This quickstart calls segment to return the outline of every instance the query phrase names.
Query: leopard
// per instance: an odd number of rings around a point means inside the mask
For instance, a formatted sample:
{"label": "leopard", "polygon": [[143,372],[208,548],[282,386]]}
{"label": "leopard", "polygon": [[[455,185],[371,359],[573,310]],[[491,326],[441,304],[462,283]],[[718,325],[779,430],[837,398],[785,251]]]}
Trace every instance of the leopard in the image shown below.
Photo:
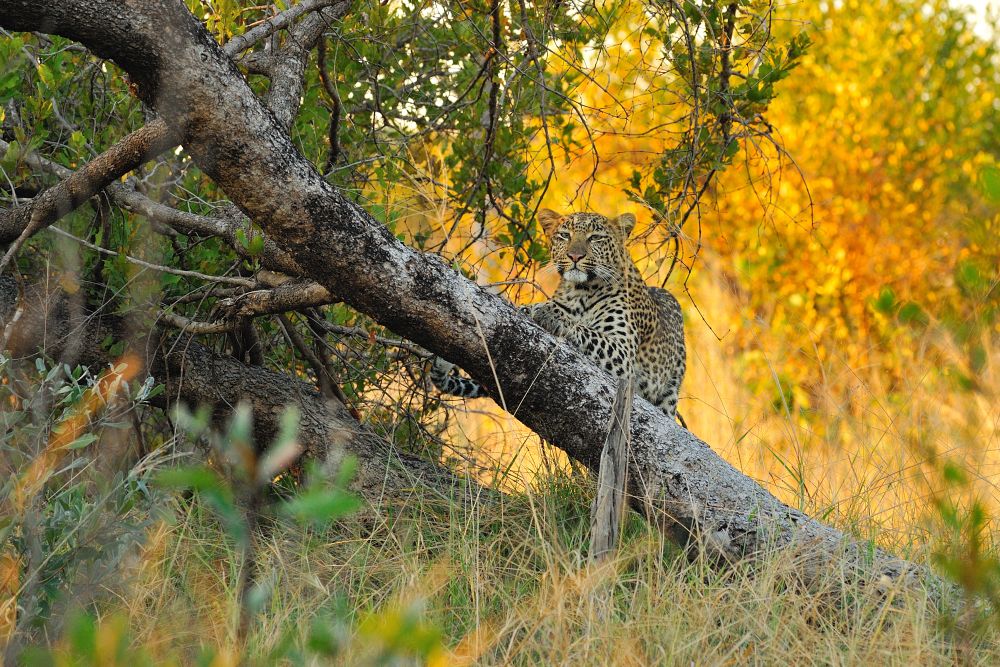
{"label": "leopard", "polygon": [[[636,393],[651,403],[672,419],[676,419],[679,390],[686,371],[686,354],[683,313],[679,301],[667,289],[646,285],[626,246],[636,224],[636,217],[628,212],[610,218],[595,212],[576,212],[564,215],[549,209],[539,209],[536,219],[550,243],[550,259],[561,279],[550,300],[519,307],[538,325],[550,333],[567,341],[584,355],[619,380],[632,376]],[[441,393],[468,398],[483,397],[486,393],[481,383],[461,375],[457,367],[436,356],[430,372],[432,382]]]}

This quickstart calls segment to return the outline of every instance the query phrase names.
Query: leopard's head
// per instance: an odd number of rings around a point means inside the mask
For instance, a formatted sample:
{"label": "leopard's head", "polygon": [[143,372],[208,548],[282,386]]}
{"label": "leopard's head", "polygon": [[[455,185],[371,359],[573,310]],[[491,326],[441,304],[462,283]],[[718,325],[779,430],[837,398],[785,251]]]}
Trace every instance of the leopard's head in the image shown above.
{"label": "leopard's head", "polygon": [[626,242],[636,223],[635,215],[626,213],[614,218],[588,212],[573,213],[565,216],[543,208],[538,214],[538,220],[551,242],[551,258],[563,280],[571,283],[580,284],[601,282],[615,283],[624,275],[627,263],[631,261],[626,246]]}

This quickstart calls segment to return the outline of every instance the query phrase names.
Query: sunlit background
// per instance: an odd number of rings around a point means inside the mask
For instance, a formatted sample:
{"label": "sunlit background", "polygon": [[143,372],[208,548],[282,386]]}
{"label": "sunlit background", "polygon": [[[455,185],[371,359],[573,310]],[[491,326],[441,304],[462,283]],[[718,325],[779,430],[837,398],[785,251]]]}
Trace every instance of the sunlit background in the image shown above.
{"label": "sunlit background", "polygon": [[[958,465],[972,477],[968,492],[995,507],[998,466],[997,285],[1000,250],[997,208],[982,198],[981,171],[997,163],[1000,81],[982,79],[977,59],[997,58],[988,41],[984,2],[967,25],[942,23],[938,13],[945,4],[845,2],[787,6],[778,30],[808,30],[814,42],[801,64],[782,85],[768,115],[776,145],[749,146],[705,196],[699,223],[685,226],[678,261],[666,284],[680,299],[685,309],[689,368],[679,408],[690,428],[737,467],[792,504],[824,516],[853,517],[890,542],[895,530],[906,540],[918,539],[920,522],[944,482],[942,467]],[[595,148],[566,157],[544,203],[557,210],[635,211],[641,222],[632,252],[649,283],[662,284],[670,270],[673,248],[660,227],[647,235],[651,212],[626,195],[633,172],[654,160],[659,147],[651,130],[665,118],[656,96],[632,76],[636,59],[643,58],[642,37],[625,19],[602,56],[602,77],[583,87],[582,100],[594,112]],[[461,410],[451,433],[463,452],[508,484],[529,484],[541,468],[567,465],[564,459],[484,398]],[[501,248],[482,241],[463,255],[482,284],[503,283],[511,276]],[[499,289],[518,302],[543,298],[556,284],[552,270],[536,271],[537,286],[503,284]],[[449,249],[463,248],[465,239],[454,239]]]}

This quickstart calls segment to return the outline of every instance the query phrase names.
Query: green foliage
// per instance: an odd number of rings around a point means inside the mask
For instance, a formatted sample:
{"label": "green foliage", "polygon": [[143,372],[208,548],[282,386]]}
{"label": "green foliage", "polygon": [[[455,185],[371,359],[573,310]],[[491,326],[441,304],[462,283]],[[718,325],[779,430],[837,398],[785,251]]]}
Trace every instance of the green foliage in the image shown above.
{"label": "green foliage", "polygon": [[[254,665],[299,665],[460,664],[464,658],[475,664],[615,664],[622,655],[650,664],[665,660],[722,663],[737,650],[746,662],[791,663],[806,652],[819,661],[833,662],[847,654],[868,665],[907,659],[924,664],[950,664],[963,652],[987,663],[996,656],[995,632],[987,625],[966,638],[960,628],[938,624],[939,613],[921,591],[894,590],[891,606],[884,598],[853,587],[840,596],[801,587],[786,557],[766,554],[751,567],[716,568],[668,544],[656,528],[634,519],[627,522],[623,547],[606,570],[582,569],[588,529],[586,515],[592,490],[579,479],[558,476],[535,492],[483,503],[421,500],[410,505],[378,508],[369,527],[348,525],[325,535],[290,524],[276,525],[270,538],[282,548],[262,554],[258,565],[263,573],[276,573],[280,581],[243,647],[227,646],[227,617],[236,596],[234,580],[217,576],[220,563],[233,558],[215,523],[199,513],[184,515],[166,547],[177,565],[139,586],[157,615],[133,614],[128,634],[133,646],[155,651],[156,663],[209,664],[212,659]],[[114,638],[115,614],[107,611],[92,632]],[[68,633],[64,633],[53,655],[67,655]],[[829,584],[843,584],[841,572],[830,572]],[[169,636],[170,641],[143,640],[150,636]],[[953,623],[956,616],[945,611],[943,618]]]}
{"label": "green foliage", "polygon": [[238,543],[245,543],[248,538],[248,533],[244,518],[236,506],[233,490],[226,482],[222,476],[205,466],[169,469],[160,472],[154,480],[157,485],[165,489],[190,490],[199,494],[202,499],[219,517],[227,533]]}
{"label": "green foliage", "polygon": [[809,34],[801,32],[779,39],[760,22],[764,6],[757,2],[724,3],[687,1],[664,14],[661,21],[645,28],[644,33],[654,40],[652,46],[670,50],[670,61],[682,75],[680,83],[687,88],[688,94],[681,98],[683,115],[674,120],[689,127],[667,145],[650,173],[638,169],[633,172],[629,194],[660,213],[662,218],[684,221],[697,191],[706,179],[729,166],[746,144],[748,152],[769,136],[771,129],[764,117],[770,103],[777,95],[776,84],[790,75],[811,45]]}
{"label": "green foliage", "polygon": [[[546,44],[557,42],[568,55],[601,38],[607,28],[576,12],[553,11],[549,6],[522,4],[494,18],[489,2],[435,4],[418,1],[391,5],[369,2],[355,8],[337,28],[336,48],[329,50],[326,66],[344,107],[355,111],[337,127],[342,155],[329,167],[332,181],[357,194],[375,216],[394,229],[400,210],[396,202],[411,195],[400,191],[399,183],[433,183],[443,168],[449,175],[444,187],[418,187],[412,197],[440,196],[454,212],[456,225],[483,224],[498,214],[503,224],[496,241],[514,248],[522,262],[540,253],[531,219],[548,179],[528,177],[538,149],[536,143],[540,123],[549,135],[569,138],[575,111],[571,93],[583,75],[576,70],[554,72],[545,54]],[[313,69],[307,73],[306,98],[293,132],[307,156],[322,166],[327,161],[330,100]],[[493,48],[495,30],[501,42]]]}
{"label": "green foliage", "polygon": [[142,648],[134,648],[125,617],[117,616],[98,622],[92,615],[78,612],[70,619],[62,646],[54,650],[47,650],[36,647],[29,648],[20,656],[20,663],[26,667],[47,667],[59,665],[71,665],[75,667],[152,667],[156,664]]}
{"label": "green foliage", "polygon": [[[297,434],[298,410],[291,407],[283,414],[281,430],[272,446],[260,456],[255,453],[252,434],[252,417],[248,405],[242,404],[235,409],[227,430],[217,433],[207,428],[207,411],[194,415],[181,408],[177,410],[177,423],[193,437],[207,438],[211,449],[218,454],[217,462],[225,465],[225,474],[218,472],[210,464],[166,469],[157,474],[155,483],[162,488],[194,492],[218,516],[224,530],[236,544],[246,547],[257,519],[240,509],[240,502],[250,501],[297,460],[302,451],[296,440]],[[361,508],[361,500],[347,490],[356,469],[356,461],[348,456],[341,464],[337,475],[331,480],[325,480],[321,474],[311,475],[311,485],[279,505],[279,513],[318,528],[328,527],[335,521],[355,513]]]}
{"label": "green foliage", "polygon": [[[207,410],[173,415],[182,439],[207,445],[204,460],[176,449],[162,426],[141,426],[162,456],[184,456],[183,465],[168,468],[158,458],[109,478],[87,478],[107,435],[128,433],[126,416],[163,390],[149,382],[130,385],[125,408],[97,416],[61,449],[38,494],[0,520],[0,554],[19,559],[19,641],[62,637],[52,649],[24,655],[29,664],[152,664],[140,645],[156,633],[127,630],[143,621],[106,612],[117,605],[92,591],[125,589],[114,581],[158,517],[169,519],[172,556],[163,558],[164,579],[136,607],[167,599],[155,620],[168,623],[181,608],[194,620],[170,638],[194,643],[177,664],[211,664],[225,659],[297,664],[365,658],[376,664],[438,661],[473,632],[497,626],[505,644],[488,658],[537,663],[560,657],[553,643],[567,641],[566,654],[608,639],[602,632],[620,625],[626,650],[665,661],[676,652],[697,661],[754,662],[757,643],[797,647],[802,638],[781,631],[813,610],[813,600],[769,579],[779,562],[743,581],[737,568],[725,582],[703,564],[687,565],[653,528],[631,517],[612,589],[612,613],[596,622],[579,565],[586,543],[589,492],[573,480],[547,480],[541,493],[516,497],[499,511],[386,507],[363,530],[353,521],[363,504],[349,489],[355,462],[345,458],[333,480],[313,469],[298,483],[297,414],[289,410],[274,444],[261,452],[245,406],[217,433]],[[614,74],[621,91],[652,85],[656,122],[674,128],[642,147],[657,156],[632,174],[630,194],[676,222],[708,178],[777,137],[765,115],[813,50],[811,39],[829,40],[829,25],[807,33],[778,14],[764,1],[588,4],[365,2],[328,29],[325,67],[341,101],[335,104],[311,61],[292,138],[320,170],[402,240],[432,252],[441,250],[442,225],[488,243],[517,270],[548,255],[533,213],[547,196],[553,172],[565,174],[600,141],[616,101],[594,100],[580,92]],[[940,158],[940,181],[963,221],[940,235],[960,235],[966,253],[940,277],[960,295],[942,303],[891,281],[851,297],[835,285],[829,302],[852,303],[894,333],[952,336],[963,352],[941,364],[967,392],[983,392],[1000,298],[996,285],[998,219],[974,207],[1000,202],[1000,173],[994,164],[965,169],[963,146],[997,151],[996,118],[962,112],[994,77],[995,52],[970,42],[952,10],[890,2],[864,11],[891,12],[894,27],[928,20],[921,34],[930,46],[911,60],[927,70],[926,98],[913,94],[916,77],[891,49],[865,47],[858,80],[849,79],[843,52],[822,51],[806,79],[837,84],[876,81],[890,122],[917,129],[860,140],[878,156],[906,143],[906,159],[881,163],[870,173],[910,187],[915,169]],[[0,39],[0,125],[9,147],[0,158],[4,182],[44,189],[56,179],[25,164],[31,152],[73,169],[147,121],[117,68],[59,39],[23,33]],[[234,232],[236,243],[180,233],[160,237],[133,213],[84,207],[59,223],[70,232],[120,254],[111,260],[86,251],[48,253],[79,284],[104,286],[113,301],[99,305],[131,314],[165,307],[193,319],[215,311],[218,290],[190,277],[136,268],[123,255],[208,274],[255,271],[265,250],[261,229],[248,222]],[[327,346],[334,375],[369,427],[403,450],[441,459],[439,406],[414,390],[417,360],[375,340],[388,332],[340,303],[323,309],[324,322],[349,331]],[[0,386],[3,457],[15,473],[0,488],[5,509],[54,430],[80,403],[94,379],[86,370],[44,363]],[[936,507],[953,540],[940,549],[937,564],[975,598],[997,602],[997,564],[984,504],[941,501]],[[223,194],[179,150],[141,168],[128,186],[181,210],[205,216],[231,215]],[[223,42],[290,4],[185,0],[216,38]],[[753,386],[771,412],[812,418],[808,383],[780,369]],[[317,380],[273,320],[255,322],[269,365]],[[892,628],[835,615],[815,623],[820,646],[839,646],[870,636],[880,641]],[[790,243],[769,243],[734,264],[741,278],[782,274],[801,249]],[[661,56],[669,71],[642,63],[629,72],[613,71],[606,44],[622,30],[646,37],[631,50]],[[805,509],[810,501],[800,463],[773,451],[782,479]],[[719,653],[698,653],[689,637],[660,638],[676,628],[712,627],[702,645]],[[804,299],[801,285],[792,293],[752,288],[767,301]],[[969,476],[946,466],[942,477],[955,489],[965,489]],[[264,530],[283,548],[279,558],[254,544]],[[339,103],[339,155],[330,155],[330,124]],[[291,315],[314,350],[328,340]],[[856,164],[840,154],[812,174]],[[236,614],[250,618],[249,639],[231,625]],[[831,91],[817,106],[833,109],[846,95]],[[115,357],[125,352],[125,342],[108,339],[105,346]],[[446,220],[420,220],[427,209],[446,211]],[[207,597],[217,603],[207,623],[201,605]],[[907,100],[907,113],[898,113],[885,99]],[[248,75],[255,91],[267,91],[263,77]],[[882,198],[866,176],[852,180]],[[885,237],[913,228],[894,221]],[[836,15],[841,3],[823,4],[825,16]],[[843,138],[833,133],[825,145],[838,149]],[[232,650],[220,636],[247,641]],[[802,107],[815,127],[817,108]],[[810,332],[834,328],[820,319]],[[934,647],[948,646],[930,631]],[[805,262],[811,279],[818,263]]]}
{"label": "green foliage", "polygon": [[253,230],[249,236],[245,230],[241,228],[236,231],[236,239],[247,253],[253,257],[257,257],[261,255],[264,249],[264,237],[259,231]]}
{"label": "green foliage", "polygon": [[1000,167],[992,166],[986,166],[981,169],[979,176],[981,186],[984,196],[991,202],[1000,204]]}
{"label": "green foliage", "polygon": [[122,420],[141,408],[152,392],[150,381],[129,387],[114,410],[89,415],[89,428],[60,449],[54,447],[56,428],[74,418],[86,403],[84,397],[96,385],[96,379],[86,368],[47,363],[39,357],[31,370],[0,355],[0,401],[6,408],[0,412],[0,460],[10,474],[0,486],[0,505],[5,509],[0,524],[0,554],[6,554],[18,562],[22,604],[18,625],[23,637],[45,632],[63,622],[60,613],[75,606],[86,605],[116,573],[124,558],[141,544],[153,518],[148,509],[155,498],[148,485],[148,472],[140,466],[107,477],[93,474],[103,445],[98,444],[103,438],[118,439],[130,426]]}
{"label": "green foliage", "polygon": [[283,504],[281,508],[282,513],[293,518],[302,523],[317,526],[327,526],[333,522],[353,514],[362,508],[361,499],[345,490],[347,483],[353,475],[354,465],[353,459],[346,459],[342,464],[338,478],[332,486],[325,483],[317,483]]}
{"label": "green foliage", "polygon": [[904,324],[916,327],[925,327],[929,322],[928,317],[924,310],[915,302],[907,302],[900,307],[898,314],[899,321]]}
{"label": "green foliage", "polygon": [[952,461],[945,461],[941,467],[941,473],[945,484],[944,489],[935,499],[934,504],[945,531],[933,555],[934,562],[942,574],[961,587],[966,597],[966,613],[959,619],[946,619],[962,633],[981,633],[988,623],[1000,628],[1000,559],[992,536],[994,521],[983,502],[970,493],[972,486],[968,475],[962,466]]}
{"label": "green foliage", "polygon": [[405,607],[373,614],[362,621],[358,629],[361,635],[380,644],[375,664],[390,664],[403,655],[424,662],[441,648],[441,631],[425,620],[425,610],[423,604],[417,603]]}

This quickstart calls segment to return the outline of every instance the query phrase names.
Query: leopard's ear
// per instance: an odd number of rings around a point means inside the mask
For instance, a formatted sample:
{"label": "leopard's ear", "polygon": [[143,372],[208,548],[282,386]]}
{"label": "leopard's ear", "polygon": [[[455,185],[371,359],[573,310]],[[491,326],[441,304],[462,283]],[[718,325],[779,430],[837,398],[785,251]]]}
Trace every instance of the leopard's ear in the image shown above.
{"label": "leopard's ear", "polygon": [[540,209],[537,214],[537,219],[546,235],[550,237],[554,234],[563,220],[562,215],[550,209]]}
{"label": "leopard's ear", "polygon": [[630,236],[636,225],[636,218],[634,214],[630,213],[624,213],[617,217],[616,222],[619,229],[621,230],[622,238],[626,239]]}

